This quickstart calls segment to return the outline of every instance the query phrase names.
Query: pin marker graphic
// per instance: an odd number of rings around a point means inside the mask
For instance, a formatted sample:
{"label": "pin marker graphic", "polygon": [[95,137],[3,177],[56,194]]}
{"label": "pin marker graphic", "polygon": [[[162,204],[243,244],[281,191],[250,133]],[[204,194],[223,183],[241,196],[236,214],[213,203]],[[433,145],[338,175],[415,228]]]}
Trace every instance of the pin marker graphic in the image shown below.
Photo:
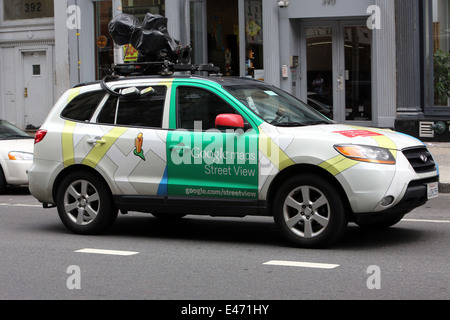
{"label": "pin marker graphic", "polygon": [[142,148],[143,142],[143,134],[141,133],[140,132],[135,140],[135,147],[134,154],[139,157],[143,160],[145,161],[146,159],[145,160],[144,152]]}

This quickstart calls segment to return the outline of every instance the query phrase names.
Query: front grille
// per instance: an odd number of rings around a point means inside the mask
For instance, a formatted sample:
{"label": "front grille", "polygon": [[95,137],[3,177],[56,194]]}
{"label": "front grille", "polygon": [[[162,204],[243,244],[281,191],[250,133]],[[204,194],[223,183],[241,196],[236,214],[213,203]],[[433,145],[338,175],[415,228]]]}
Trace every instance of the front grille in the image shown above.
{"label": "front grille", "polygon": [[426,147],[420,147],[414,148],[406,149],[402,151],[414,169],[418,173],[422,173],[431,172],[436,170],[436,165],[434,160],[431,154]]}

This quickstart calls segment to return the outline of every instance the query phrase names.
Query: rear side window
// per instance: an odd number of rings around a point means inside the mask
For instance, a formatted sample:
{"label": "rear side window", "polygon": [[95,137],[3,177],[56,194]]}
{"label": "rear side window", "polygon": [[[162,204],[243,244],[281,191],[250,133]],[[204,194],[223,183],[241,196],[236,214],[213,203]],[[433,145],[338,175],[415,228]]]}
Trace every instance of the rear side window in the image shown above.
{"label": "rear side window", "polygon": [[[147,127],[156,128],[161,128],[163,116],[167,86],[152,86],[154,93],[149,95],[132,98],[121,97],[119,98],[111,96],[104,105],[97,118],[97,123],[127,126]],[[140,87],[137,89],[142,90],[147,87]]]}
{"label": "rear side window", "polygon": [[73,99],[64,109],[61,114],[61,117],[75,121],[80,121],[85,122],[90,120],[96,109],[106,94],[102,91],[95,91],[81,94]]}

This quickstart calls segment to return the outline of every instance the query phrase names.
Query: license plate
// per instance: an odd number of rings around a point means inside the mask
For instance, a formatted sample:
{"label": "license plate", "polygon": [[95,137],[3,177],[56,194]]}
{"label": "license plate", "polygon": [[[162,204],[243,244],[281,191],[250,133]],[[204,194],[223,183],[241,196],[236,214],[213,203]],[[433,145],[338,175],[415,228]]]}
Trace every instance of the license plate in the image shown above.
{"label": "license plate", "polygon": [[427,185],[427,188],[428,200],[438,198],[439,194],[438,188],[438,184],[436,181],[435,183],[431,183]]}

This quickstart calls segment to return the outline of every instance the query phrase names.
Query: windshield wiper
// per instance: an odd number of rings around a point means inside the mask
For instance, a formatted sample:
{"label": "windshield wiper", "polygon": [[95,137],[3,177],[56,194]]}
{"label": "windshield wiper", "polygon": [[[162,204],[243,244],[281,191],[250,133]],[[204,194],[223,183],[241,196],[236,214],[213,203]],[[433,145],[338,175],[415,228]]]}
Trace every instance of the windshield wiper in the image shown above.
{"label": "windshield wiper", "polygon": [[304,124],[307,125],[312,125],[327,124],[332,124],[328,121],[323,120],[319,120],[317,121],[311,121]]}
{"label": "windshield wiper", "polygon": [[305,126],[309,125],[307,123],[299,122],[285,122],[281,123],[275,122],[270,123],[276,126],[283,127],[292,127]]}
{"label": "windshield wiper", "polygon": [[270,123],[276,126],[283,127],[295,127],[306,126],[324,124],[332,124],[329,122],[324,120],[321,120],[317,121],[299,122],[284,122],[280,123],[274,122]]}

